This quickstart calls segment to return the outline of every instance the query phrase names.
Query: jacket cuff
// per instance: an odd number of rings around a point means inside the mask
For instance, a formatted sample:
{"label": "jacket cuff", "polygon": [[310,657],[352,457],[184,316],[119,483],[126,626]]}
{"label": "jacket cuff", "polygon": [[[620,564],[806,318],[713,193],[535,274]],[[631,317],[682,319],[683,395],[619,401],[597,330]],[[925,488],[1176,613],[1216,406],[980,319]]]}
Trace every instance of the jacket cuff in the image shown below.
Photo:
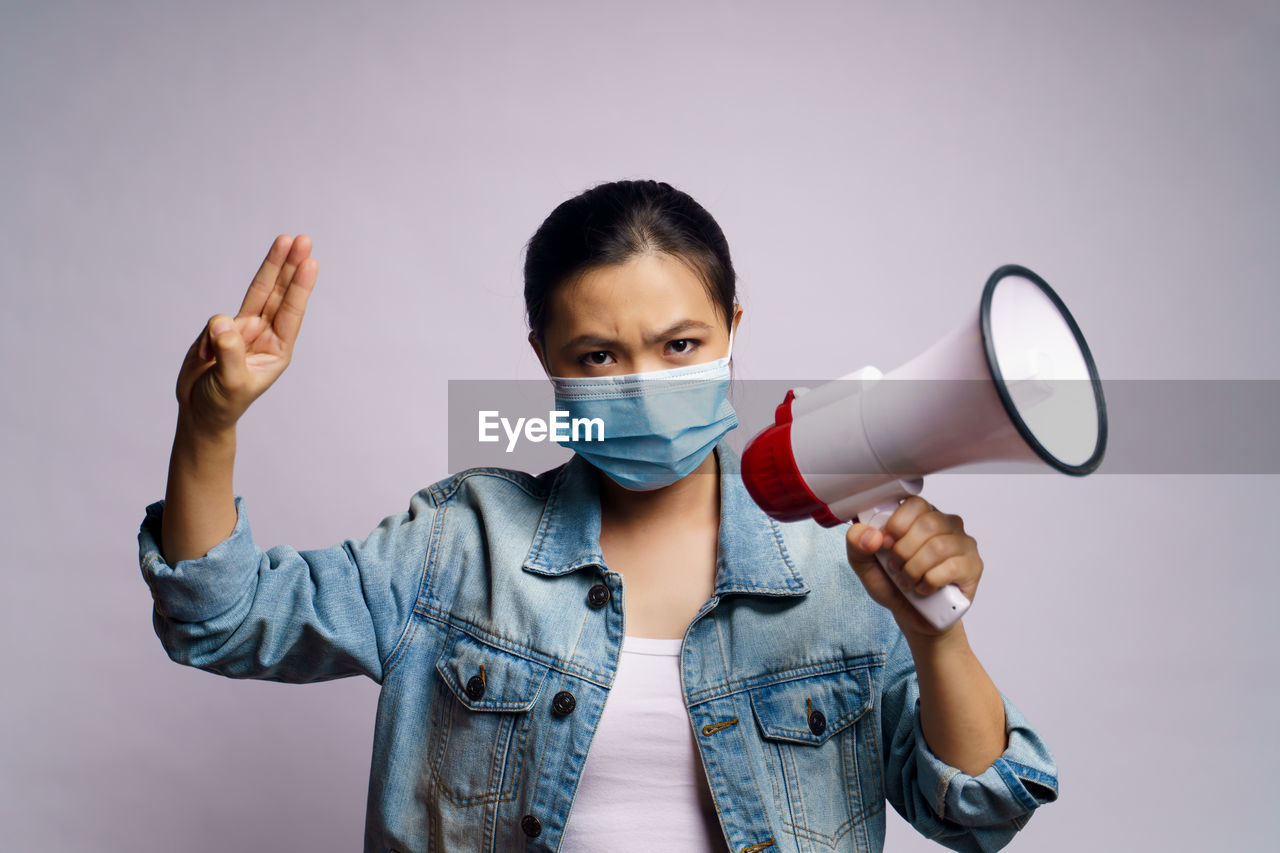
{"label": "jacket cuff", "polygon": [[226,612],[255,585],[261,554],[253,543],[243,498],[237,494],[234,499],[238,517],[231,534],[198,558],[179,561],[171,566],[165,561],[160,548],[163,499],[148,505],[138,534],[140,567],[144,578],[151,590],[157,612],[166,618],[186,622],[205,621]]}
{"label": "jacket cuff", "polygon": [[1058,799],[1057,764],[1045,743],[1013,704],[1001,693],[1006,719],[1007,748],[982,774],[972,776],[942,761],[929,748],[922,730],[917,706],[915,733],[918,761],[918,784],[938,819],[968,826],[985,826],[1012,821],[1021,826],[1038,806]]}

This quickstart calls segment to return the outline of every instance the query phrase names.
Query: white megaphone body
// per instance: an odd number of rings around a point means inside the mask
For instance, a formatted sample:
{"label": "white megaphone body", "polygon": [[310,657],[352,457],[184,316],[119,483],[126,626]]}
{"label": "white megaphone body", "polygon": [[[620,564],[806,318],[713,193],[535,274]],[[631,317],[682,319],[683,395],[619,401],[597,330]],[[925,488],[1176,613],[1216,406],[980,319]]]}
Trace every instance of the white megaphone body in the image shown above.
{"label": "white megaphone body", "polygon": [[[1048,465],[1067,474],[1086,475],[1097,468],[1105,451],[1107,423],[1100,379],[1085,340],[1065,305],[1042,278],[1024,267],[1009,264],[996,270],[987,281],[976,313],[926,351],[886,375],[870,366],[811,389],[791,388],[775,413],[775,423],[755,436],[742,454],[742,477],[751,496],[769,515],[784,522],[811,518],[828,527],[855,519],[881,529],[902,500],[921,491],[924,474],[982,461],[1022,461]],[[925,596],[906,589],[903,594],[936,628],[945,629],[961,617],[970,603],[953,583]],[[891,571],[883,552],[879,562]]]}

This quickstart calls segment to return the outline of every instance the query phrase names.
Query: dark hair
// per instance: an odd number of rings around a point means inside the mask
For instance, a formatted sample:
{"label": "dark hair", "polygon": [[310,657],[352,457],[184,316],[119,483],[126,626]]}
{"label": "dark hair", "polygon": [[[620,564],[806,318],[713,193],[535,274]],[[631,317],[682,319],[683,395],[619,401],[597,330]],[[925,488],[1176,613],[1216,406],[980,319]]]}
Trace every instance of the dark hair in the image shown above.
{"label": "dark hair", "polygon": [[637,256],[653,252],[669,254],[688,264],[702,280],[712,301],[721,308],[729,327],[734,313],[736,278],[724,233],[710,214],[689,195],[664,182],[649,180],[625,180],[600,184],[558,205],[528,241],[524,266],[524,291],[528,324],[540,343],[546,327],[549,300],[553,290],[593,268],[624,263]]}

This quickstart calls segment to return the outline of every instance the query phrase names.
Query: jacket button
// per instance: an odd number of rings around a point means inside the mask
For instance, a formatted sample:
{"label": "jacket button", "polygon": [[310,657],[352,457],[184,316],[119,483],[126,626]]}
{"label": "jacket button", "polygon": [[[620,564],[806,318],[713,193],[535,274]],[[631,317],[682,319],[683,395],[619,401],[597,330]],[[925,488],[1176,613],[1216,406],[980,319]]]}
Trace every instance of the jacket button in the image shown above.
{"label": "jacket button", "polygon": [[465,687],[465,691],[468,697],[474,701],[483,697],[486,687],[484,678],[480,675],[476,674],[469,679]]}
{"label": "jacket button", "polygon": [[599,608],[605,605],[609,601],[610,595],[610,590],[605,584],[596,584],[589,589],[587,597],[589,605],[594,608]]}
{"label": "jacket button", "polygon": [[563,717],[573,712],[576,706],[576,700],[572,693],[565,691],[560,691],[553,696],[552,709],[554,714],[559,717]]}
{"label": "jacket button", "polygon": [[525,834],[531,838],[540,835],[542,827],[539,820],[534,816],[530,814],[526,814],[521,820],[521,827]]}
{"label": "jacket button", "polygon": [[810,712],[808,718],[808,724],[811,731],[814,735],[820,735],[825,731],[827,723],[823,714],[819,711],[815,709]]}

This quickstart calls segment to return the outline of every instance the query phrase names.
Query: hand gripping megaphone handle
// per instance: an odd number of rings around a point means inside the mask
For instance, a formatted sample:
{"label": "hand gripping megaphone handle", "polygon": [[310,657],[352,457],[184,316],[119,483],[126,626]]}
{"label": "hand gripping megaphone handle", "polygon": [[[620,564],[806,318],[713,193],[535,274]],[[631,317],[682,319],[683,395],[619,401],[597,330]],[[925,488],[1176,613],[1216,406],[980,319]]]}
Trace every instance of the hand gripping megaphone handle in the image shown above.
{"label": "hand gripping megaphone handle", "polygon": [[[921,595],[912,588],[904,589],[899,585],[899,589],[908,600],[924,617],[928,622],[940,631],[947,629],[962,617],[971,604],[956,584],[949,584],[927,595]],[[859,512],[857,517],[860,522],[881,530],[901,503],[899,499],[878,504],[870,509]],[[876,556],[886,573],[896,583],[900,572],[892,566],[888,556],[882,551],[877,551]]]}

